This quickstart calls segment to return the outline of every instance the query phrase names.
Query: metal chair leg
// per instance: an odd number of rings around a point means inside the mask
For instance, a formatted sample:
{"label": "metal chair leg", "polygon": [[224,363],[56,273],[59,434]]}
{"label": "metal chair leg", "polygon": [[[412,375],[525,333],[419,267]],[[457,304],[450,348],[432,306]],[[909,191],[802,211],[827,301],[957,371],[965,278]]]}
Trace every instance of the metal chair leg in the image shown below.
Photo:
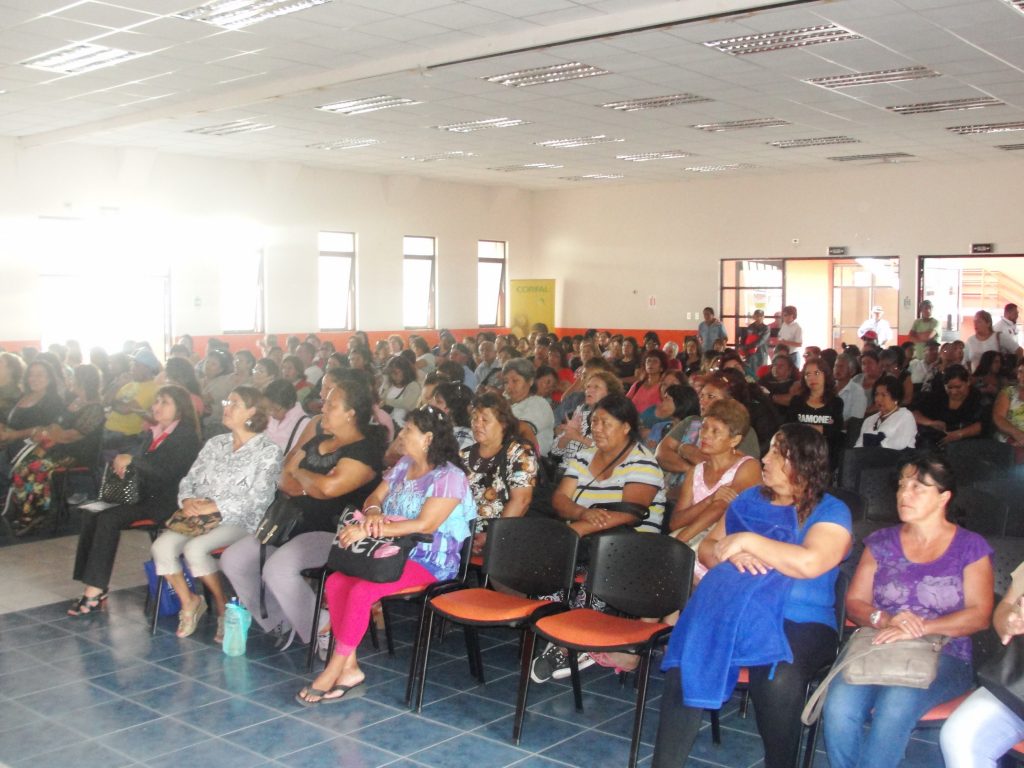
{"label": "metal chair leg", "polygon": [[636,707],[629,759],[628,768],[636,768],[637,760],[643,725],[649,680],[649,675],[652,650],[648,649],[640,655],[640,663],[637,669],[637,694]]}
{"label": "metal chair leg", "polygon": [[581,685],[577,651],[570,649],[568,651],[568,659],[570,667],[572,686],[576,711],[582,713],[583,709],[582,690]]}
{"label": "metal chair leg", "polygon": [[427,678],[427,674],[429,665],[429,653],[433,626],[434,612],[428,606],[427,610],[426,625],[424,632],[424,637],[421,667],[419,679],[419,688],[417,693],[416,712],[421,713]]}
{"label": "metal chair leg", "polygon": [[536,636],[528,628],[524,628],[521,637],[520,672],[520,676],[517,693],[516,709],[513,728],[513,740],[517,746],[520,742],[525,716],[531,670],[536,640]]}
{"label": "metal chair leg", "polygon": [[317,650],[319,629],[319,617],[323,599],[327,572],[326,568],[321,575],[319,581],[310,636],[311,637],[309,647],[307,654],[307,672],[312,673],[315,655]]}

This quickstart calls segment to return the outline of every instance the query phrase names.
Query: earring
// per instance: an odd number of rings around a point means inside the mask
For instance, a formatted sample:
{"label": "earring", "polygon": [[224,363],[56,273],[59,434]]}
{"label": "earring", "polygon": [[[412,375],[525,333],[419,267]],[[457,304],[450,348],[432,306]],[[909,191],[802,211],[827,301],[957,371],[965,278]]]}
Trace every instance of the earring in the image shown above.
{"label": "earring", "polygon": [[248,428],[252,428],[253,424],[253,420],[250,418],[245,421],[245,426]]}

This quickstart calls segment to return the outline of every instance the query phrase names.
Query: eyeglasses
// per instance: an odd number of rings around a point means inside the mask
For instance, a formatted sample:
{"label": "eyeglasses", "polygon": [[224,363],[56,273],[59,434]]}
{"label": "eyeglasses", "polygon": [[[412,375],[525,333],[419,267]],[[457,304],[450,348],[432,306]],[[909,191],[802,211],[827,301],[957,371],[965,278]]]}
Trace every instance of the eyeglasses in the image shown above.
{"label": "eyeglasses", "polygon": [[227,409],[228,408],[240,407],[244,407],[244,403],[240,401],[234,401],[226,399],[220,401],[223,408]]}

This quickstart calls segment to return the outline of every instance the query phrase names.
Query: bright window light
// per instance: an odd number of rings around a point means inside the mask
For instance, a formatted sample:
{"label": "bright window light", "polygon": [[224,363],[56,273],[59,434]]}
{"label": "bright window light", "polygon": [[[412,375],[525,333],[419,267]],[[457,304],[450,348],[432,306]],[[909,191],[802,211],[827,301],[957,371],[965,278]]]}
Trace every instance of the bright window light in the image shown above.
{"label": "bright window light", "polygon": [[319,326],[320,330],[349,330],[354,328],[355,290],[355,237],[354,233],[332,232],[319,232],[319,261],[318,304]]}
{"label": "bright window light", "polygon": [[219,258],[220,274],[220,307],[221,329],[225,332],[263,332],[263,255],[261,250],[241,250],[222,254]]}
{"label": "bright window light", "polygon": [[505,304],[505,265],[506,242],[498,241],[478,241],[478,326],[504,326]]}
{"label": "bright window light", "polygon": [[435,324],[435,271],[436,239],[431,237],[405,236],[403,240],[403,323],[406,328],[432,328]]}

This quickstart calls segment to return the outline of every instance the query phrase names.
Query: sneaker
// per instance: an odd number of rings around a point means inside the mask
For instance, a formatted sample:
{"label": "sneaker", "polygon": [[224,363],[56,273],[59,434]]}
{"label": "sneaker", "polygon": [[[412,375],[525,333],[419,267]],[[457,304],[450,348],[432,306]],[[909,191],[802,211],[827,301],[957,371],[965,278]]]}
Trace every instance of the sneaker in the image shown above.
{"label": "sneaker", "polygon": [[330,640],[330,633],[317,634],[317,653],[318,657],[322,662],[326,662],[327,658]]}
{"label": "sneaker", "polygon": [[558,671],[564,669],[565,673],[561,677],[569,676],[568,659],[566,653],[560,648],[550,643],[540,656],[534,659],[531,669],[531,679],[536,683],[544,683],[554,678]]}
{"label": "sneaker", "polygon": [[[556,680],[565,679],[571,677],[571,669],[569,665],[568,655],[564,655],[564,666],[555,669],[552,673],[552,678]],[[595,660],[588,654],[584,652],[577,655],[578,667],[580,671],[596,664]]]}

